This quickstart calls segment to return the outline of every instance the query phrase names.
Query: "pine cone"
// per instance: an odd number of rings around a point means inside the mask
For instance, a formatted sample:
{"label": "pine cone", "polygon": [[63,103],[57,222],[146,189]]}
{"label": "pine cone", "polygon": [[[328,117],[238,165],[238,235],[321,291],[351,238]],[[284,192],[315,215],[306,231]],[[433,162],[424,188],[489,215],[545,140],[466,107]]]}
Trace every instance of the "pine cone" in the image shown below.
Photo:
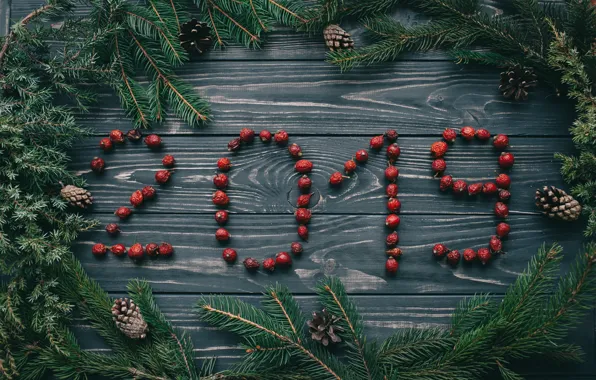
{"label": "pine cone", "polygon": [[67,200],[73,206],[81,208],[86,208],[93,204],[93,198],[90,192],[85,189],[76,186],[70,185],[63,186],[60,193],[63,199]]}
{"label": "pine cone", "polygon": [[517,64],[501,73],[501,77],[499,89],[502,93],[504,97],[508,99],[513,97],[516,100],[527,100],[529,89],[537,85],[537,77],[532,67],[526,67],[522,68],[519,64]]}
{"label": "pine cone", "polygon": [[324,37],[327,47],[332,51],[346,49],[350,50],[354,48],[354,42],[352,39],[350,34],[348,33],[338,25],[332,24],[326,27],[323,32]]}
{"label": "pine cone", "polygon": [[181,25],[181,31],[179,35],[179,40],[181,45],[186,51],[201,54],[210,48],[212,44],[211,29],[206,23],[197,21],[196,19],[193,19]]}
{"label": "pine cone", "polygon": [[321,312],[313,312],[313,319],[307,322],[311,336],[313,340],[321,342],[325,347],[331,342],[335,343],[341,342],[341,338],[334,332],[343,332],[344,330],[336,324],[342,319],[331,315],[325,308]]}
{"label": "pine cone", "polygon": [[112,310],[113,319],[120,330],[128,337],[132,339],[144,339],[148,331],[148,327],[141,314],[139,307],[131,300],[127,298],[121,298],[115,300]]}
{"label": "pine cone", "polygon": [[571,195],[567,195],[566,192],[553,186],[545,186],[541,189],[538,189],[535,196],[536,206],[546,215],[551,218],[559,218],[566,221],[573,221],[578,219],[581,213],[582,208],[578,201],[574,199]]}

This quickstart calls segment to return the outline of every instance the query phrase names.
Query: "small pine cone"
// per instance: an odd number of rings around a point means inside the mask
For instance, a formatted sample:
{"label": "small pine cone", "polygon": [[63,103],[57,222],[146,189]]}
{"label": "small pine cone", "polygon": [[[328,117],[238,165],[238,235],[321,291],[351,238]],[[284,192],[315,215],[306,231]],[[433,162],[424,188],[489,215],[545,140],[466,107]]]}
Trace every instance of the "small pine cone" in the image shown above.
{"label": "small pine cone", "polygon": [[518,64],[501,73],[501,77],[499,89],[505,98],[513,98],[516,100],[527,100],[528,96],[528,92],[532,87],[536,87],[537,83],[537,77],[534,71],[531,67],[523,67]]}
{"label": "small pine cone", "polygon": [[132,339],[143,339],[147,337],[148,327],[142,316],[139,308],[133,301],[128,298],[120,298],[115,300],[112,310],[113,319],[120,330],[128,337]]}
{"label": "small pine cone", "polygon": [[582,208],[578,201],[564,191],[553,186],[545,186],[541,189],[538,189],[535,196],[536,206],[541,210],[543,214],[551,218],[558,218],[567,221],[573,221],[578,219],[581,213]]}
{"label": "small pine cone", "polygon": [[93,198],[90,192],[86,189],[71,185],[63,186],[60,193],[63,199],[69,202],[73,206],[79,207],[84,209],[93,204]]}
{"label": "small pine cone", "polygon": [[331,51],[344,50],[350,50],[354,48],[354,42],[349,33],[348,33],[338,25],[334,24],[330,24],[324,29],[323,33],[325,41],[327,46]]}
{"label": "small pine cone", "polygon": [[189,21],[182,24],[180,29],[179,40],[181,45],[186,51],[201,54],[210,48],[212,44],[211,29],[205,22],[200,22],[195,19]]}

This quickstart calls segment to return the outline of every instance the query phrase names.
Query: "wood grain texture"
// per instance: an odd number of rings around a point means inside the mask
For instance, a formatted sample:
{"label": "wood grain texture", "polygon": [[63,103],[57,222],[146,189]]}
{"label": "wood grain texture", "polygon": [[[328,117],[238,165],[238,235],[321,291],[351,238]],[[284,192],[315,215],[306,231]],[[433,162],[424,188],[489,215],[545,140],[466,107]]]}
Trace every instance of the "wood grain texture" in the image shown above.
{"label": "wood grain texture", "polygon": [[[357,305],[364,320],[365,332],[370,339],[384,339],[399,329],[412,328],[447,327],[450,322],[450,316],[462,297],[456,296],[429,297],[421,296],[353,296],[354,301]],[[162,311],[175,326],[188,332],[195,345],[195,359],[200,360],[214,356],[218,357],[218,369],[226,368],[231,364],[240,360],[244,353],[237,338],[231,334],[217,330],[210,326],[198,321],[196,314],[191,309],[201,296],[197,295],[157,295],[157,301]],[[550,379],[562,376],[568,380],[585,375],[593,374],[595,370],[593,341],[594,337],[593,325],[594,311],[591,311],[584,319],[579,328],[571,332],[570,340],[582,347],[586,354],[586,363],[575,365],[557,366],[534,362],[518,370],[525,375],[529,373],[542,379]],[[107,348],[84,320],[75,320],[75,332],[84,348],[98,352],[105,352]],[[314,296],[296,296],[305,315],[320,308]],[[258,305],[260,298],[256,296],[240,296],[243,301]],[[120,297],[124,295],[115,293],[113,297]]]}
{"label": "wood grain texture", "polygon": [[[314,215],[310,225],[310,239],[304,246],[304,254],[296,259],[291,269],[277,271],[271,274],[262,271],[252,274],[247,272],[240,262],[250,256],[261,260],[282,251],[289,251],[291,242],[299,240],[296,233],[297,225],[292,215],[231,215],[227,228],[233,237],[225,245],[214,239],[217,227],[212,215],[169,215],[148,214],[134,216],[121,225],[123,233],[115,238],[107,235],[103,228],[107,223],[117,221],[115,216],[107,215],[99,217],[101,224],[95,231],[83,234],[73,248],[88,273],[108,291],[118,291],[124,288],[129,278],[140,277],[147,279],[158,292],[213,292],[244,293],[261,292],[261,286],[279,281],[289,286],[293,292],[310,293],[315,283],[325,275],[339,276],[350,292],[362,293],[413,294],[473,294],[479,292],[503,293],[508,285],[526,268],[528,261],[544,241],[551,243],[557,241],[566,249],[565,263],[570,263],[580,249],[581,233],[577,226],[550,222],[542,217],[532,216],[515,216],[508,218],[512,228],[509,240],[504,243],[505,255],[497,257],[490,265],[460,265],[455,268],[433,258],[431,252],[434,244],[441,242],[454,249],[477,248],[487,245],[497,223],[492,216],[458,215],[454,216],[420,215],[404,215],[398,230],[404,254],[397,277],[387,276],[385,272],[385,236],[389,232],[384,226],[384,215]],[[175,253],[172,258],[148,259],[137,264],[126,257],[107,256],[99,259],[91,255],[91,246],[99,241],[109,246],[120,241],[128,247],[136,242],[143,243],[169,241],[174,245]],[[220,256],[224,247],[232,247],[238,251],[239,262],[234,265],[227,265]]]}
{"label": "wood grain texture", "polygon": [[[293,206],[298,194],[296,183],[299,176],[293,169],[294,161],[283,147],[256,141],[235,154],[227,153],[227,137],[169,136],[164,138],[164,149],[158,152],[151,151],[142,143],[128,143],[124,146],[117,146],[113,153],[103,154],[98,147],[99,137],[84,140],[72,153],[72,169],[85,177],[96,200],[93,212],[113,212],[118,206],[127,205],[130,194],[148,184],[155,184],[154,173],[162,168],[161,159],[168,152],[177,158],[177,166],[170,183],[158,188],[159,200],[139,209],[141,213],[150,212],[202,213],[215,210],[210,198],[215,190],[212,179],[217,172],[216,162],[220,156],[230,156],[234,167],[229,173],[231,183],[228,192],[231,199],[229,211],[246,213],[281,212],[293,212]],[[329,175],[336,171],[343,171],[343,163],[351,158],[357,150],[368,146],[369,137],[290,137],[290,142],[297,142],[303,149],[304,157],[314,162],[312,206],[315,213],[386,213],[386,204],[384,170],[387,165],[385,151],[370,153],[369,162],[359,168],[353,178],[346,180],[340,189],[328,186]],[[456,199],[450,194],[440,192],[430,167],[432,162],[429,147],[438,138],[402,138],[398,140],[403,151],[397,163],[400,170],[399,186],[403,213],[425,213],[448,214],[467,212],[491,214],[495,198]],[[535,188],[546,184],[565,187],[559,173],[559,162],[552,157],[555,152],[572,152],[571,139],[555,138],[513,138],[511,150],[516,155],[516,163],[510,173],[513,179],[511,213],[537,213],[533,198]],[[498,167],[498,154],[490,144],[477,142],[467,143],[459,140],[446,155],[449,174],[472,183],[494,180]],[[89,170],[89,163],[96,154],[106,159],[106,171],[99,176]],[[377,133],[385,131],[378,128]]]}

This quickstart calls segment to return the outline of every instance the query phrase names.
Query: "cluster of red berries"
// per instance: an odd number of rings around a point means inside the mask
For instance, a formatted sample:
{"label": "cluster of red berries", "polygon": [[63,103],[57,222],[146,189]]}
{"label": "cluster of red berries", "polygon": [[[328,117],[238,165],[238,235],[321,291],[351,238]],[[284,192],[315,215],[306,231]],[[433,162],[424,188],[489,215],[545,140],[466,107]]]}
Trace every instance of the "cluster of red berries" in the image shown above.
{"label": "cluster of red berries", "polygon": [[[296,172],[303,174],[298,180],[298,186],[302,193],[297,200],[297,208],[294,216],[299,225],[297,231],[299,237],[305,242],[308,238],[308,224],[312,216],[309,206],[311,196],[310,189],[313,181],[307,175],[312,171],[313,165],[311,161],[302,159],[302,148],[297,144],[293,143],[288,146],[289,136],[287,132],[280,130],[273,134],[267,130],[262,130],[258,135],[263,144],[273,141],[279,146],[286,146],[291,157],[297,160],[294,167]],[[232,165],[230,159],[222,156],[217,162],[217,166],[220,172],[214,176],[213,183],[217,189],[212,197],[212,202],[219,207],[226,207],[229,203],[229,198],[225,191],[230,183],[228,177],[225,173],[231,169]],[[215,232],[216,241],[227,242],[232,236],[224,226],[228,222],[229,214],[226,210],[218,210],[215,214],[215,219],[220,227]],[[243,127],[238,138],[232,139],[228,144],[228,150],[232,152],[239,151],[243,144],[248,144],[254,141],[256,134],[254,130]],[[263,268],[272,272],[276,266],[291,266],[292,259],[288,252],[280,252],[273,258],[268,258],[263,261]],[[227,263],[234,263],[237,259],[237,251],[231,248],[224,248],[222,256]],[[244,266],[251,271],[257,270],[261,264],[257,259],[250,257],[243,261]],[[291,252],[295,255],[301,254],[303,250],[302,244],[295,242],[291,244]]]}
{"label": "cluster of red berries", "polygon": [[[443,174],[447,167],[444,157],[448,150],[448,143],[454,143],[457,137],[457,132],[453,129],[447,128],[442,134],[444,141],[438,141],[433,143],[430,148],[431,153],[434,158],[431,167],[436,177],[440,176],[439,187],[441,191],[451,190],[454,196],[462,196],[466,194],[471,197],[481,194],[488,197],[497,196],[497,201],[494,207],[494,212],[497,217],[505,219],[509,214],[509,208],[507,204],[511,196],[510,190],[511,180],[510,176],[504,173],[499,174],[493,182],[467,184],[464,180],[454,180],[452,176]],[[503,222],[498,224],[496,231],[496,235],[492,236],[489,242],[489,248],[480,248],[477,252],[470,248],[465,249],[463,253],[464,261],[471,262],[477,259],[485,265],[492,258],[493,254],[502,253],[502,239],[508,236],[510,229],[509,224]],[[497,162],[502,169],[508,169],[513,166],[515,159],[512,153],[503,151],[509,147],[509,139],[507,135],[499,134],[493,138],[492,146],[498,151],[502,151]],[[483,129],[476,130],[470,126],[465,126],[460,131],[460,136],[469,141],[476,139],[487,142],[491,137],[490,131]],[[442,244],[437,244],[433,249],[433,256],[440,258],[447,256],[447,261],[453,265],[460,261],[460,252],[456,250],[449,250]]]}
{"label": "cluster of red berries", "polygon": [[[389,256],[385,264],[386,271],[391,274],[397,272],[399,265],[397,259],[402,256],[402,250],[396,246],[399,242],[399,236],[395,229],[400,225],[400,217],[396,214],[399,214],[401,209],[401,201],[397,198],[398,192],[398,185],[395,183],[399,175],[399,170],[395,163],[402,151],[396,142],[398,135],[397,131],[393,130],[388,130],[382,135],[374,136],[370,141],[370,149],[377,151],[383,149],[386,139],[389,144],[386,150],[388,164],[384,174],[386,179],[389,183],[386,188],[386,194],[389,198],[387,202],[388,215],[385,224],[389,229],[394,230],[386,238],[386,244],[388,249],[385,253]],[[357,163],[366,163],[368,159],[368,153],[366,149],[362,149],[357,151],[353,159],[346,161],[344,168],[345,174],[349,175],[355,172],[357,168]],[[335,172],[330,177],[329,183],[333,186],[340,186],[344,178],[350,178],[345,176],[340,172]]]}
{"label": "cluster of red berries", "polygon": [[[124,144],[127,139],[132,142],[136,142],[140,140],[142,136],[141,132],[136,129],[132,129],[125,134],[121,131],[116,129],[109,132],[109,137],[101,139],[99,146],[105,152],[110,152],[113,148],[114,144]],[[136,243],[128,250],[129,257],[137,259],[143,257],[145,251],[148,256],[171,256],[173,252],[172,246],[168,243],[163,243],[159,246],[154,243],[150,243],[143,249],[142,244]],[[151,186],[146,186],[141,189],[133,192],[129,199],[130,204],[135,208],[139,207],[146,201],[154,199],[156,192],[155,188]],[[150,134],[145,137],[144,142],[151,149],[156,150],[160,148],[162,144],[162,140],[157,134]],[[164,184],[168,182],[172,173],[170,170],[158,170],[155,174],[155,181],[159,184]],[[105,168],[105,160],[96,156],[91,162],[91,169],[97,173],[102,173]],[[122,220],[127,219],[133,212],[131,208],[122,205],[113,213]],[[92,249],[92,253],[97,256],[104,256],[108,249],[101,243],[97,243]],[[172,168],[176,162],[174,156],[170,155],[165,155],[162,159],[163,166],[167,168]],[[112,235],[116,235],[121,231],[119,226],[115,223],[111,223],[106,226],[106,231]],[[123,244],[116,244],[110,249],[115,255],[120,256],[124,254],[126,250]]]}

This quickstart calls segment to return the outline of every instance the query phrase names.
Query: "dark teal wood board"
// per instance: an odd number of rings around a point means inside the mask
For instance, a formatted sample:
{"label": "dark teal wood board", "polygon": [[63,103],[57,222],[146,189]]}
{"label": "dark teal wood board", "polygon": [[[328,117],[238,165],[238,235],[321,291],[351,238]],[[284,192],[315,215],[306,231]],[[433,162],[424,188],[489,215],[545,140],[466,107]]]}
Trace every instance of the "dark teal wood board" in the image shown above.
{"label": "dark teal wood board", "polygon": [[[545,86],[535,90],[527,103],[505,101],[497,91],[498,69],[455,65],[441,52],[407,55],[402,61],[358,69],[344,73],[324,62],[325,48],[319,36],[306,36],[281,28],[272,32],[261,50],[248,50],[236,45],[207,54],[179,69],[179,75],[212,103],[214,122],[193,130],[174,116],[154,131],[164,137],[164,148],[155,153],[141,144],[127,144],[106,155],[98,149],[98,140],[113,128],[130,129],[132,125],[121,110],[116,96],[108,89],[100,89],[100,102],[77,120],[92,130],[92,136],[73,147],[71,168],[85,178],[97,201],[89,215],[100,220],[101,226],[80,236],[73,249],[87,270],[114,297],[121,296],[130,277],[146,278],[155,290],[159,305],[176,326],[190,332],[196,347],[195,358],[220,357],[218,368],[225,368],[243,356],[235,338],[199,322],[191,310],[201,294],[227,293],[256,304],[263,286],[279,281],[297,292],[306,313],[317,308],[312,286],[324,275],[340,276],[360,307],[370,337],[384,338],[400,327],[447,326],[451,312],[462,297],[486,291],[500,298],[542,243],[560,242],[567,253],[563,267],[567,267],[582,246],[582,223],[560,224],[538,215],[533,204],[534,189],[545,184],[564,186],[554,152],[573,153],[573,145],[567,131],[574,118],[573,105]],[[513,179],[510,223],[513,231],[504,246],[507,253],[486,266],[475,265],[452,268],[431,258],[431,246],[439,241],[458,249],[484,247],[498,222],[492,212],[493,201],[485,199],[459,200],[440,192],[431,172],[429,147],[446,127],[458,128],[467,124],[512,136],[512,151],[518,160],[510,173]],[[229,266],[220,259],[223,246],[235,247],[241,256],[265,257],[287,249],[297,234],[293,216],[297,174],[292,169],[293,162],[283,149],[257,141],[236,154],[227,153],[226,144],[243,127],[287,131],[315,164],[311,236],[301,256],[287,272],[248,274],[240,264]],[[402,221],[399,231],[404,252],[398,276],[389,278],[384,272],[385,203],[383,171],[386,164],[385,155],[372,153],[368,164],[338,190],[329,187],[326,180],[358,149],[367,147],[369,138],[389,128],[397,128],[403,153],[398,162]],[[531,362],[520,369],[529,379],[596,379],[595,313],[593,309],[568,339],[586,350],[585,364],[557,367]],[[448,173],[471,182],[491,180],[497,172],[496,153],[488,144],[458,142],[447,154]],[[170,184],[158,187],[157,199],[136,210],[133,216],[122,224],[123,233],[115,239],[103,232],[104,224],[117,221],[112,211],[127,203],[131,192],[153,182],[154,172],[161,168],[160,158],[168,152],[179,160]],[[218,157],[229,156],[235,165],[230,174],[231,241],[225,245],[215,242],[211,183]],[[100,241],[106,244],[171,241],[176,249],[172,259],[147,260],[137,263],[111,256],[98,260],[90,254],[91,245]],[[85,320],[75,319],[75,331],[85,349],[103,352],[107,349]],[[44,0],[12,0],[12,19],[22,17]],[[93,156],[106,158],[106,173],[97,176],[87,168]],[[394,15],[409,24],[423,21],[422,17],[400,9]],[[346,26],[359,44],[364,41],[362,29],[355,25]],[[506,1],[484,0],[486,8],[496,12]]]}

